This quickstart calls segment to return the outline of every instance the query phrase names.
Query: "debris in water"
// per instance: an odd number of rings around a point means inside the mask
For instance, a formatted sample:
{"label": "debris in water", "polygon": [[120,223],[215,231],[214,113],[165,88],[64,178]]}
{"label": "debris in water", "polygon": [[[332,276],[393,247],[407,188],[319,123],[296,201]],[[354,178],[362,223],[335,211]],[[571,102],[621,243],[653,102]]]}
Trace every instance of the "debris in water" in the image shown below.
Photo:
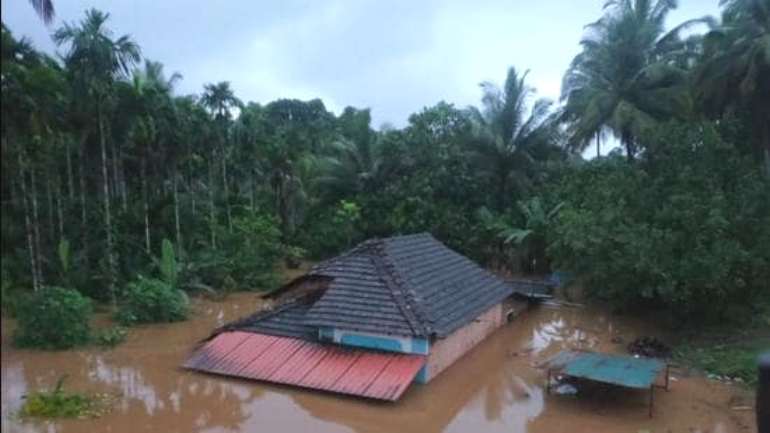
{"label": "debris in water", "polygon": [[631,342],[627,347],[628,351],[632,354],[646,357],[663,358],[669,358],[671,355],[671,348],[657,338],[648,336],[638,338]]}
{"label": "debris in water", "polygon": [[534,348],[530,347],[515,351],[513,351],[509,352],[509,356],[512,357],[517,357],[531,354],[534,350]]}
{"label": "debris in water", "polygon": [[555,392],[556,394],[563,395],[574,395],[578,392],[576,387],[570,384],[565,383],[558,386],[551,391]]}

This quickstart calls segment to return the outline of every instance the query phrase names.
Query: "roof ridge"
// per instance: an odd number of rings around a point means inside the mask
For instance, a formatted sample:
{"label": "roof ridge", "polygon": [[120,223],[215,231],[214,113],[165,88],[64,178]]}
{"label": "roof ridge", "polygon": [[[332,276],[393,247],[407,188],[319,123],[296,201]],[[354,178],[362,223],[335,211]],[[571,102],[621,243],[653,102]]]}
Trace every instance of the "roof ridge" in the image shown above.
{"label": "roof ridge", "polygon": [[383,277],[383,281],[388,288],[392,295],[394,300],[413,330],[415,335],[424,336],[430,335],[433,331],[429,321],[416,299],[417,295],[400,273],[397,266],[392,262],[386,249],[386,244],[383,239],[378,239],[374,247],[374,259],[373,261],[379,272]]}

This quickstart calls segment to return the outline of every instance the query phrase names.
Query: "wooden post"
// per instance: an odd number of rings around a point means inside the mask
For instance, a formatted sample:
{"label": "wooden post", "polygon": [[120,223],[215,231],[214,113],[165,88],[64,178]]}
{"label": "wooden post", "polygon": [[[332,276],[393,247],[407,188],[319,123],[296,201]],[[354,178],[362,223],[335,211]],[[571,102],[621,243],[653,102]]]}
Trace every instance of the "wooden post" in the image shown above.
{"label": "wooden post", "polygon": [[652,418],[653,416],[654,393],[654,388],[655,388],[654,384],[650,386],[649,406],[649,417]]}
{"label": "wooden post", "polygon": [[547,370],[547,377],[546,390],[548,395],[550,395],[551,379],[551,370],[549,367]]}
{"label": "wooden post", "polygon": [[764,433],[770,431],[770,352],[766,352],[759,357],[758,364],[758,380],[756,398],[756,407],[757,431]]}
{"label": "wooden post", "polygon": [[667,362],[666,366],[666,370],[665,375],[666,373],[665,382],[665,390],[668,391],[669,391],[669,380],[670,382],[669,376],[670,378],[669,369],[669,365]]}

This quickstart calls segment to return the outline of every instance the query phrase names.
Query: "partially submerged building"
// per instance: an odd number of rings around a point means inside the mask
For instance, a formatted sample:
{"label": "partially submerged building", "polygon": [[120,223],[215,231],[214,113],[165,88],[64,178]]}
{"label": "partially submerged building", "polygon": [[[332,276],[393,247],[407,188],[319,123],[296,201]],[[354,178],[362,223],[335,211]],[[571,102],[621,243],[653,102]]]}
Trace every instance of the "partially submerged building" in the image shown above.
{"label": "partially submerged building", "polygon": [[219,329],[193,353],[184,366],[195,370],[387,400],[397,400],[412,382],[427,383],[491,333],[524,309],[527,303],[514,298],[515,287],[492,274],[444,245],[427,233],[365,241],[344,254],[318,264],[309,272],[284,286],[277,293],[277,306],[229,324]]}

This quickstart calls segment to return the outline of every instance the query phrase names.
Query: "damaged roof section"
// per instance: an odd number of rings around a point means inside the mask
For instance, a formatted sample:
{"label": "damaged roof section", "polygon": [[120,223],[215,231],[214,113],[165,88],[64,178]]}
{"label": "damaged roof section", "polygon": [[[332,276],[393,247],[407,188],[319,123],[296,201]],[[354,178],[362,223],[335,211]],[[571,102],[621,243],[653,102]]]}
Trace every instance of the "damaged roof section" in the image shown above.
{"label": "damaged roof section", "polygon": [[365,241],[345,254],[315,265],[309,274],[333,278],[326,290],[306,313],[305,323],[309,325],[415,337],[447,336],[511,294],[513,290],[511,286],[465,257],[448,248],[429,234],[418,234]]}
{"label": "damaged roof section", "polygon": [[261,311],[226,325],[218,330],[214,334],[235,330],[278,336],[309,340],[315,340],[317,335],[317,329],[304,323],[305,315],[312,304],[310,295],[283,304],[274,309]]}

